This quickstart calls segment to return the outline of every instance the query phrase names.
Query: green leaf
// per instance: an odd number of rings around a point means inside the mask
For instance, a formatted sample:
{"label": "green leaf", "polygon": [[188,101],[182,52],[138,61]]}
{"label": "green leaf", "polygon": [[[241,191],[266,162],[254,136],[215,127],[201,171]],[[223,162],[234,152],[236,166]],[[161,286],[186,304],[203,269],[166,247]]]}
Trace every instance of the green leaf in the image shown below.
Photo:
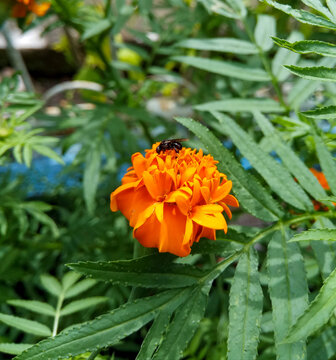
{"label": "green leaf", "polygon": [[110,29],[112,26],[111,20],[109,18],[105,18],[97,21],[86,24],[86,29],[82,35],[81,38],[83,41],[100,34]]}
{"label": "green leaf", "polygon": [[308,12],[304,10],[300,10],[294,9],[291,6],[278,3],[272,0],[263,0],[267,3],[293,17],[300,22],[312,25],[326,28],[334,30],[336,30],[336,25],[328,20],[322,17]]}
{"label": "green leaf", "polygon": [[220,52],[240,54],[244,55],[249,54],[254,54],[259,53],[255,45],[248,41],[232,38],[210,38],[208,39],[187,39],[179,42],[174,46],[185,48],[200,50],[204,50]]}
{"label": "green leaf", "polygon": [[57,297],[59,297],[62,292],[62,287],[58,280],[54,277],[48,274],[44,274],[40,276],[40,280],[44,288],[51,294]]}
{"label": "green leaf", "polygon": [[17,299],[19,300],[14,299],[16,300],[8,300],[7,303],[13,306],[24,308],[31,311],[39,314],[43,314],[49,316],[54,316],[55,314],[55,309],[50,305],[46,303],[39,301],[21,300]]}
{"label": "green leaf", "polygon": [[38,336],[47,337],[51,335],[51,332],[49,328],[43,324],[40,323],[35,321],[29,320],[23,318],[5,314],[1,313],[0,314],[0,321],[4,323],[9,326],[14,327],[24,332]]}
{"label": "green leaf", "polygon": [[165,254],[156,254],[130,260],[123,260],[107,262],[82,262],[75,264],[68,264],[70,268],[87,276],[93,277],[95,280],[109,281],[115,284],[154,288],[175,288],[189,286],[197,283],[205,273],[199,269],[189,265],[175,264],[171,264],[172,256]]}
{"label": "green leaf", "polygon": [[244,64],[236,62],[222,61],[209,59],[205,58],[188,56],[176,56],[172,58],[172,61],[182,62],[183,63],[197,68],[203,70],[213,73],[240,79],[247,81],[266,81],[270,80],[269,76],[264,70],[257,68],[253,68],[249,67]]}
{"label": "green leaf", "polygon": [[267,51],[271,49],[273,45],[272,37],[276,35],[276,25],[274,17],[269,15],[259,14],[257,18],[257,23],[255,29],[254,36],[255,40],[259,47],[265,51]]}
{"label": "green leaf", "polygon": [[254,112],[254,117],[265,136],[268,137],[273,146],[273,148],[279,156],[286,167],[295,177],[303,188],[315,199],[320,199],[326,196],[326,194],[324,190],[321,186],[316,178],[291,148],[283,142],[281,138],[278,134],[273,126],[270,122],[264,115],[259,112]]}
{"label": "green leaf", "polygon": [[[311,244],[316,259],[323,279],[326,279],[330,274],[336,267],[336,243],[328,241],[313,241]],[[316,220],[313,226],[316,229],[331,228],[335,228],[332,222],[327,218],[322,217]]]}
{"label": "green leaf", "polygon": [[183,356],[183,351],[186,347],[197,329],[199,322],[203,318],[209,291],[210,285],[207,290],[199,287],[194,288],[187,301],[185,301],[182,305],[178,307],[173,320],[170,324],[164,337],[162,342],[153,357],[153,359],[178,360]]}
{"label": "green leaf", "polygon": [[332,18],[332,16],[328,9],[325,7],[323,5],[320,0],[302,0],[303,3],[312,8],[318,12],[319,12],[328,18]]}
{"label": "green leaf", "polygon": [[62,165],[65,165],[64,161],[55,151],[48,147],[43,145],[35,145],[35,144],[31,147],[33,147],[33,150],[41,154],[54,160]]}
{"label": "green leaf", "polygon": [[219,122],[220,126],[216,127],[218,130],[229,136],[240,151],[249,161],[254,168],[256,169],[269,185],[283,200],[299,209],[312,209],[313,206],[310,200],[302,189],[294,180],[286,169],[273,158],[261,149],[259,145],[240,127],[229,117],[219,112],[210,112]]}
{"label": "green leaf", "polygon": [[207,128],[191,119],[185,118],[176,118],[177,121],[186,127],[196,135],[202,142],[213,157],[220,162],[218,164],[220,171],[228,175],[229,179],[233,181],[233,189],[239,200],[241,205],[247,209],[252,214],[266,221],[272,221],[282,216],[282,212],[265,188],[263,188],[257,180],[245,171],[242,167],[233,157],[233,156]]}
{"label": "green leaf", "polygon": [[22,344],[24,343],[19,344],[11,343],[0,343],[0,352],[7,353],[5,354],[17,355],[21,353],[25,350],[32,346],[34,344]]}
{"label": "green leaf", "polygon": [[67,299],[76,296],[89,289],[96,284],[96,280],[90,279],[85,279],[77,283],[68,289],[65,293],[65,299]]}
{"label": "green leaf", "polygon": [[165,310],[173,311],[191,295],[191,289],[187,289],[169,290],[153,296],[140,299],[128,303],[106,314],[102,315],[91,321],[73,326],[69,329],[52,338],[44,340],[30,348],[18,356],[15,360],[35,360],[56,359],[70,355],[74,356],[89,351],[93,351],[117,343],[127,336],[133,333],[152,320],[157,313]]}
{"label": "green leaf", "polygon": [[[318,88],[320,83],[317,81],[309,81],[305,79],[301,78],[294,85],[288,96],[288,100],[291,107],[295,109],[302,105],[308,97]],[[325,57],[313,65],[322,66],[334,66],[336,62],[336,58],[329,58]]]}
{"label": "green leaf", "polygon": [[74,301],[64,306],[60,313],[61,316],[63,316],[71,314],[76,312],[81,311],[89,307],[98,305],[102,303],[107,301],[109,299],[106,297],[102,297],[96,296],[98,297],[89,297],[87,298]]}
{"label": "green leaf", "polygon": [[290,242],[303,241],[311,241],[320,240],[318,241],[329,240],[336,241],[336,229],[309,229],[311,230],[304,231],[300,233],[295,235],[290,241]]}
{"label": "green leaf", "polygon": [[194,106],[195,109],[201,111],[219,111],[236,113],[237,112],[251,112],[257,110],[262,112],[281,113],[286,110],[276,101],[271,99],[264,98],[266,99],[258,98],[260,99],[247,99],[233,98],[224,100],[210,102]]}
{"label": "green leaf", "polygon": [[63,276],[62,280],[62,284],[63,290],[65,293],[78,281],[81,276],[81,275],[75,272],[70,271]]}
{"label": "green leaf", "polygon": [[297,41],[292,43],[283,39],[273,37],[274,43],[282,47],[301,54],[307,54],[312,53],[324,56],[336,57],[336,45],[322,41],[312,40]]}
{"label": "green leaf", "polygon": [[326,0],[326,3],[329,9],[332,14],[333,18],[333,22],[335,22],[336,16],[336,4],[334,0]]}
{"label": "green leaf", "polygon": [[326,360],[334,358],[336,351],[336,339],[335,337],[336,327],[330,327],[323,331],[318,337],[313,339],[308,345],[307,350],[308,359],[317,360]]}
{"label": "green leaf", "polygon": [[299,359],[304,359],[306,351],[304,341],[299,342],[300,338],[294,344],[285,344],[281,343],[287,334],[289,329],[296,321],[298,317],[302,314],[308,303],[308,291],[303,259],[298,246],[296,243],[288,243],[289,232],[282,228],[281,230],[275,232],[268,246],[267,259],[267,267],[269,279],[269,291],[272,304],[276,351],[278,360]]}
{"label": "green leaf", "polygon": [[[285,48],[279,48],[276,53],[272,61],[272,71],[273,73],[279,81],[284,81],[290,76],[290,72],[282,65],[295,65],[299,59],[300,55],[296,53]],[[302,40],[303,36],[300,32],[296,31],[292,31],[290,35],[287,40],[290,41]],[[274,40],[278,38],[273,37],[273,41],[278,45],[280,45]]]}
{"label": "green leaf", "polygon": [[99,181],[100,174],[101,158],[101,154],[99,149],[97,146],[93,146],[91,150],[87,153],[84,172],[83,179],[83,183],[84,197],[89,213],[93,214],[95,206],[95,197]]}
{"label": "green leaf", "polygon": [[303,339],[305,339],[310,335],[319,329],[327,322],[334,312],[336,305],[336,294],[335,290],[336,286],[336,268],[324,282],[324,283],[318,294],[303,314],[295,323],[290,330],[285,340],[283,341],[290,343]]}
{"label": "green leaf", "polygon": [[258,344],[263,304],[263,294],[259,280],[258,267],[258,260],[252,247],[249,252],[242,255],[236,269],[230,293],[229,322],[228,349],[228,360],[240,360],[255,359],[257,354],[257,348]]}
{"label": "green leaf", "polygon": [[330,105],[332,106],[323,107],[312,110],[306,111],[301,113],[305,116],[310,117],[317,119],[332,119],[336,118],[336,106]]}
{"label": "green leaf", "polygon": [[139,352],[137,355],[136,360],[146,360],[151,359],[156,349],[162,340],[163,340],[164,334],[169,323],[170,322],[171,314],[170,312],[160,312],[155,319],[142,344]]}
{"label": "green leaf", "polygon": [[289,66],[284,66],[294,74],[306,79],[312,80],[327,81],[336,81],[336,76],[335,69],[333,68],[328,68],[323,66],[317,67],[300,67],[292,65],[287,65]]}
{"label": "green leaf", "polygon": [[320,164],[320,165],[328,183],[333,194],[336,195],[336,166],[335,161],[332,155],[327,148],[323,141],[321,137],[320,137],[316,134],[314,134],[314,138],[316,149],[317,154]]}
{"label": "green leaf", "polygon": [[200,3],[202,3],[209,13],[213,13],[221,15],[229,18],[238,19],[244,16],[246,16],[241,13],[237,13],[224,2],[220,2],[216,0],[199,0]]}

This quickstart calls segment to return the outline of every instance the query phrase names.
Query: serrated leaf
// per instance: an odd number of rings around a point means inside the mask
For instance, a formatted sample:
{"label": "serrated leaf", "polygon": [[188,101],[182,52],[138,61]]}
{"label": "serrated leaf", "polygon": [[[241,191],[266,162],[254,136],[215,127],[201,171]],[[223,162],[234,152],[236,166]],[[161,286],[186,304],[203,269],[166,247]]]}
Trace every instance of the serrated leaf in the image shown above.
{"label": "serrated leaf", "polygon": [[237,112],[251,112],[257,110],[262,112],[281,113],[287,111],[277,101],[270,99],[245,99],[234,98],[223,100],[210,102],[194,106],[194,109],[201,111],[219,111],[236,113]]}
{"label": "serrated leaf", "polygon": [[40,276],[40,280],[44,288],[51,294],[57,297],[62,293],[62,287],[58,280],[54,277],[48,274],[44,274]]}
{"label": "serrated leaf", "polygon": [[278,3],[272,0],[264,0],[266,3],[284,12],[289,15],[290,15],[300,22],[316,26],[327,28],[329,29],[336,30],[336,25],[328,20],[318,15],[316,15],[304,10],[298,10],[291,7],[291,6]]}
{"label": "serrated leaf", "polygon": [[275,44],[282,47],[301,54],[307,54],[312,53],[324,56],[336,57],[336,45],[329,43],[321,41],[313,40],[307,40],[292,42],[281,39],[276,37],[272,37]]}
{"label": "serrated leaf", "polygon": [[56,359],[72,354],[72,356],[112,345],[136,331],[153,319],[156,313],[167,310],[172,311],[188,298],[190,297],[191,290],[187,287],[186,289],[170,290],[155,295],[130,302],[106,314],[102,315],[91,321],[81,324],[76,325],[52,338],[44,340],[30,348],[18,356],[15,360],[35,360]]}
{"label": "serrated leaf", "polygon": [[92,277],[97,280],[110,281],[114,284],[118,284],[142,287],[157,288],[175,288],[189,286],[197,283],[204,274],[202,270],[189,265],[175,264],[171,263],[172,257],[166,254],[156,254],[130,260],[123,260],[107,262],[82,262],[75,264],[69,264],[70,268],[83,274]]}
{"label": "serrated leaf", "polygon": [[80,281],[75,284],[65,292],[64,298],[67,299],[76,296],[89,289],[96,284],[96,280],[90,279],[85,279],[81,281]]}
{"label": "serrated leaf", "polygon": [[105,31],[109,30],[112,26],[111,20],[109,18],[106,18],[99,20],[86,25],[86,29],[82,35],[81,38],[83,41],[91,38],[100,34]]}
{"label": "serrated leaf", "polygon": [[308,300],[308,290],[303,260],[298,244],[286,242],[289,236],[289,232],[282,229],[273,234],[273,236],[268,246],[267,259],[267,267],[269,279],[269,291],[272,304],[272,309],[274,327],[276,351],[278,360],[299,359],[304,359],[306,352],[304,341],[298,341],[292,344],[283,344],[282,342],[287,334],[289,329],[303,312],[307,306]]}
{"label": "serrated leaf", "polygon": [[290,147],[290,146],[284,143],[269,120],[265,116],[259,112],[254,112],[254,117],[258,124],[264,135],[268,137],[273,146],[273,148],[279,156],[286,167],[295,177],[303,188],[315,199],[320,199],[326,196],[326,194],[324,190],[321,186],[316,178],[296,154]]}
{"label": "serrated leaf", "polygon": [[180,40],[175,46],[179,47],[192,49],[213,51],[220,52],[224,52],[247,55],[248,54],[254,54],[259,53],[255,45],[249,41],[232,38],[219,38],[197,39],[193,39]]}
{"label": "serrated leaf", "polygon": [[71,314],[76,312],[81,311],[89,307],[95,306],[107,301],[109,299],[106,297],[100,297],[96,296],[98,297],[90,297],[83,299],[77,300],[70,303],[63,307],[60,313],[61,316],[63,316]]}
{"label": "serrated leaf", "polygon": [[336,106],[332,105],[331,106],[323,107],[312,110],[306,111],[301,113],[305,116],[310,117],[317,119],[332,119],[336,118]]}
{"label": "serrated leaf", "polygon": [[323,6],[323,5],[320,0],[302,0],[303,3],[312,8],[318,12],[319,12],[328,18],[332,17],[331,14],[327,8]]}
{"label": "serrated leaf", "polygon": [[26,333],[44,337],[47,337],[51,335],[51,331],[50,330],[47,326],[36,321],[28,320],[24,318],[14,316],[1,313],[0,314],[0,321],[4,323],[9,326],[14,327]]}
{"label": "serrated leaf", "polygon": [[306,79],[312,80],[327,81],[336,81],[336,76],[335,69],[333,68],[328,68],[323,66],[317,67],[302,67],[291,65],[287,65],[289,66],[284,66],[294,74]]}
{"label": "serrated leaf", "polygon": [[[272,71],[273,73],[279,81],[284,81],[290,76],[290,72],[282,65],[295,65],[299,59],[300,55],[296,53],[285,48],[279,48],[276,53],[272,61]],[[290,35],[287,40],[292,41],[302,40],[303,36],[300,32],[296,31],[292,31]],[[280,45],[276,41],[274,37],[273,38],[274,44]]]}
{"label": "serrated leaf", "polygon": [[241,205],[247,209],[250,213],[266,221],[273,221],[282,216],[282,212],[276,203],[269,194],[266,189],[262,187],[256,179],[245,171],[242,167],[233,157],[233,156],[207,128],[191,119],[185,118],[176,118],[177,121],[186,127],[196,135],[215,159],[219,161],[218,168],[223,172],[228,175],[229,179],[233,181],[233,188]]}
{"label": "serrated leaf", "polygon": [[95,197],[99,181],[101,161],[101,154],[98,148],[95,146],[87,153],[83,178],[83,183],[84,197],[89,213],[93,213],[95,206]]}
{"label": "serrated leaf", "polygon": [[283,341],[290,343],[303,339],[305,339],[310,335],[322,327],[329,319],[336,307],[336,268],[324,282],[323,285],[318,294],[303,314],[295,323],[291,328],[285,340]]}
{"label": "serrated leaf", "polygon": [[[336,243],[327,241],[314,241],[310,244],[314,252],[315,257],[317,261],[323,279],[326,279],[330,274],[336,267]],[[316,229],[331,228],[335,228],[334,224],[327,218],[322,217],[316,220],[313,226]]]}
{"label": "serrated leaf", "polygon": [[336,15],[336,4],[334,0],[326,0],[326,3],[334,19],[333,19],[335,23]]}
{"label": "serrated leaf", "polygon": [[164,337],[162,342],[153,357],[153,359],[178,360],[183,356],[183,351],[186,347],[197,329],[199,322],[203,318],[208,296],[209,288],[207,290],[197,287],[192,292],[189,297],[177,310],[173,320],[170,324]]}
{"label": "serrated leaf", "polygon": [[334,327],[330,327],[322,332],[318,337],[313,339],[308,345],[307,350],[308,359],[317,360],[326,360],[330,359],[334,357],[336,353],[336,340],[335,336],[336,328]]}
{"label": "serrated leaf", "polygon": [[329,240],[336,241],[336,229],[309,229],[311,230],[304,231],[300,233],[295,235],[289,242],[304,241],[312,241],[319,240],[317,241]]}
{"label": "serrated leaf", "polygon": [[24,308],[33,312],[50,316],[54,316],[55,314],[55,309],[50,305],[46,303],[40,301],[30,300],[24,300],[16,299],[14,300],[8,300],[7,303],[13,306]]}
{"label": "serrated leaf", "polygon": [[34,344],[22,344],[24,343],[19,344],[11,343],[0,343],[0,352],[7,353],[5,354],[17,355],[21,353],[25,350],[32,346]]}
{"label": "serrated leaf", "polygon": [[257,18],[257,23],[255,28],[254,35],[255,40],[259,47],[265,51],[267,51],[271,49],[273,45],[272,37],[276,35],[276,25],[274,17],[269,15],[259,14]]}
{"label": "serrated leaf", "polygon": [[216,129],[231,137],[232,140],[244,157],[248,159],[251,164],[260,174],[269,185],[283,200],[299,209],[312,209],[313,207],[310,200],[302,189],[294,180],[286,169],[273,158],[261,149],[259,145],[240,127],[229,117],[219,112],[210,112],[219,121],[220,125]]}
{"label": "serrated leaf", "polygon": [[142,344],[139,352],[137,355],[136,360],[146,360],[151,359],[153,354],[160,343],[163,339],[163,335],[167,328],[170,321],[171,316],[171,312],[160,312],[155,319]]}
{"label": "serrated leaf", "polygon": [[321,137],[316,134],[314,134],[314,139],[318,160],[319,158],[320,165],[324,174],[329,185],[330,189],[335,196],[336,194],[336,164],[334,159],[324,143]]}
{"label": "serrated leaf", "polygon": [[199,69],[207,71],[213,73],[230,77],[241,79],[247,81],[266,81],[270,80],[269,76],[264,70],[257,68],[252,68],[240,63],[236,62],[222,61],[209,59],[205,58],[188,56],[176,56],[171,59],[174,61],[181,62]]}
{"label": "serrated leaf", "polygon": [[263,294],[259,280],[258,267],[258,262],[253,247],[249,252],[242,255],[236,269],[230,293],[229,322],[228,349],[228,360],[240,360],[255,359],[257,354],[263,303]]}

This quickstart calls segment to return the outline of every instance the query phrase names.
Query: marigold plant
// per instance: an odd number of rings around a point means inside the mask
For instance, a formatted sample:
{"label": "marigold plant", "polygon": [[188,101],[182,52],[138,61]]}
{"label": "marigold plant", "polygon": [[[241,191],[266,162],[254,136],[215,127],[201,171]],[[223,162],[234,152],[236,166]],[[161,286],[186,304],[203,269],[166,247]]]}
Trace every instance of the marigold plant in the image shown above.
{"label": "marigold plant", "polygon": [[34,0],[16,0],[16,2],[13,7],[12,10],[12,16],[15,17],[19,18],[21,17],[25,17],[28,11],[29,12],[30,11],[34,13],[38,16],[43,16],[48,10],[51,4],[48,2],[43,2],[39,3]]}
{"label": "marigold plant", "polygon": [[232,215],[228,205],[238,207],[238,200],[230,193],[232,186],[232,182],[228,180],[225,174],[219,172],[216,165],[218,162],[210,155],[204,155],[202,150],[198,151],[183,147],[178,153],[173,150],[167,150],[159,154],[155,151],[159,143],[155,143],[145,156],[140,153],[133,154],[132,159],[133,165],[122,179],[122,185],[111,194],[111,211],[120,210],[128,220],[133,229],[133,235],[144,247],[156,247],[161,252],[169,252],[178,256],[187,256],[191,250],[191,245],[202,237],[216,240],[216,230],[223,230],[227,233],[227,224],[223,214],[223,210],[230,219]]}

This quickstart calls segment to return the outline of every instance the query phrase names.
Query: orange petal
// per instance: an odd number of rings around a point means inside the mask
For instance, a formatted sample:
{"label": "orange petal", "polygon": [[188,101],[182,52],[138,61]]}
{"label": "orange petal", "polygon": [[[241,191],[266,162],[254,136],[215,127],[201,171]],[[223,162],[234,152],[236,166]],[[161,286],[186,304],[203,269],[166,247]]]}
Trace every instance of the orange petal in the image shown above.
{"label": "orange petal", "polygon": [[189,242],[185,244],[183,242],[185,235],[187,217],[185,216],[179,211],[177,206],[175,205],[165,203],[164,208],[164,220],[162,224],[160,236],[159,252],[169,252],[178,256],[185,256],[189,255],[190,251],[190,246]]}
{"label": "orange petal", "polygon": [[[133,182],[134,183],[129,183],[119,186],[115,191],[111,193],[110,198],[110,207],[113,212],[118,211],[119,209],[118,203],[117,200],[118,196],[122,193],[125,192],[129,195],[133,194],[135,186],[138,184]],[[129,191],[131,188],[131,192]]]}
{"label": "orange petal", "polygon": [[187,218],[185,230],[183,241],[183,245],[192,244],[193,240],[192,238],[193,234],[193,222],[188,216]]}
{"label": "orange petal", "polygon": [[222,201],[226,203],[228,205],[235,207],[239,207],[239,203],[237,199],[232,195],[227,195]]}
{"label": "orange petal", "polygon": [[143,173],[147,168],[147,162],[146,160],[141,153],[140,154],[139,152],[132,155],[132,162],[134,170],[139,179],[140,178],[141,178]]}
{"label": "orange petal", "polygon": [[210,200],[210,189],[206,186],[202,186],[201,188],[201,192],[204,200],[207,204]]}
{"label": "orange petal", "polygon": [[154,247],[159,248],[160,234],[161,225],[158,221],[155,215],[156,214],[152,214],[143,225],[135,230],[133,234],[135,238],[139,241],[142,246],[152,248]]}
{"label": "orange petal", "polygon": [[47,12],[50,7],[51,4],[46,2],[39,4],[38,4],[33,0],[29,6],[29,9],[33,12],[38,16],[43,16]]}
{"label": "orange petal", "polygon": [[14,5],[12,9],[12,15],[13,17],[18,18],[25,17],[27,12],[27,8],[24,4],[20,3],[18,3]]}
{"label": "orange petal", "polygon": [[202,226],[214,229],[224,229],[225,233],[227,230],[227,224],[224,217],[222,213],[216,212],[212,214],[210,214],[201,210],[201,206],[199,206],[196,212],[193,208],[193,211],[192,217],[191,217],[193,221]]}
{"label": "orange petal", "polygon": [[148,218],[152,216],[155,211],[156,203],[151,203],[145,208],[137,214],[136,218],[136,222],[135,222],[134,227],[133,234],[134,232],[134,231],[145,223]]}
{"label": "orange petal", "polygon": [[217,202],[221,200],[227,196],[231,190],[232,186],[232,181],[227,181],[222,185],[217,188],[212,195],[212,200],[213,202]]}
{"label": "orange petal", "polygon": [[163,212],[164,202],[158,202],[160,203],[156,203],[155,211],[157,218],[160,223],[163,221]]}
{"label": "orange petal", "polygon": [[176,196],[176,198],[175,200],[177,205],[179,209],[183,215],[187,216],[190,210],[190,202],[189,198],[183,197],[185,196],[179,195],[181,196]]}
{"label": "orange petal", "polygon": [[221,205],[228,216],[230,220],[232,217],[232,213],[228,206],[223,202],[219,202],[219,205]]}

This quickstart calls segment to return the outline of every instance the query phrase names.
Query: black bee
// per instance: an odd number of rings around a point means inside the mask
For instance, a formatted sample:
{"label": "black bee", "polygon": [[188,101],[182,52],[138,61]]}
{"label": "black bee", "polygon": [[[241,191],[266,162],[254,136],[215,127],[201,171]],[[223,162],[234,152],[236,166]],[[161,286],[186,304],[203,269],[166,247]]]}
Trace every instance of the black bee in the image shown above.
{"label": "black bee", "polygon": [[182,144],[179,142],[186,141],[188,140],[186,139],[171,139],[167,140],[164,140],[157,146],[156,151],[159,155],[161,151],[164,152],[168,150],[175,150],[176,154],[177,153],[182,149]]}

